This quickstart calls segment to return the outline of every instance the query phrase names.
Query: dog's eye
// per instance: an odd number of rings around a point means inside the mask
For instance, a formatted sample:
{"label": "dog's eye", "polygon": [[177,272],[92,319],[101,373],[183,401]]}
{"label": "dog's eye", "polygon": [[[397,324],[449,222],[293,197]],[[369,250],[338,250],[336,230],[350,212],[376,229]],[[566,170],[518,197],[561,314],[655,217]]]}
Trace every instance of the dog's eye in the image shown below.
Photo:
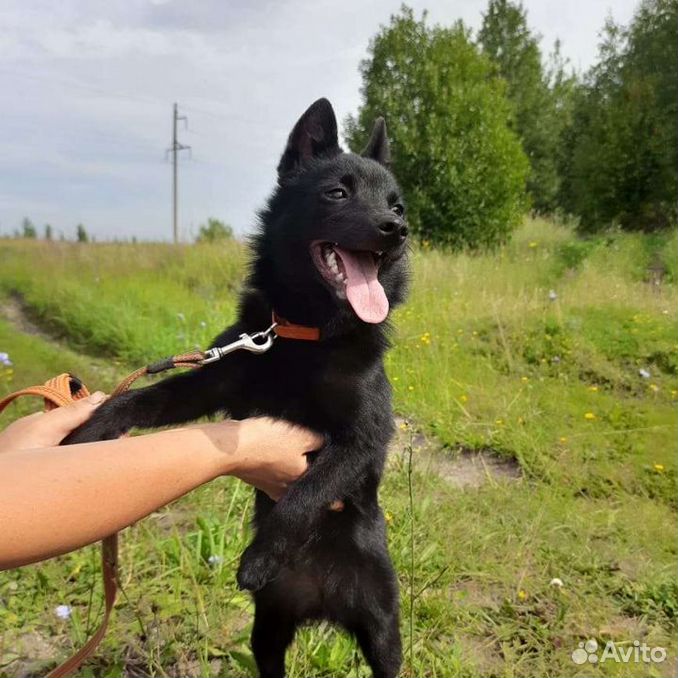
{"label": "dog's eye", "polygon": [[336,188],[329,191],[327,191],[325,195],[331,199],[336,200],[346,199],[349,196],[346,190],[342,188]]}
{"label": "dog's eye", "polygon": [[398,204],[393,205],[391,209],[398,216],[403,216],[404,212],[404,208],[403,205],[398,203]]}

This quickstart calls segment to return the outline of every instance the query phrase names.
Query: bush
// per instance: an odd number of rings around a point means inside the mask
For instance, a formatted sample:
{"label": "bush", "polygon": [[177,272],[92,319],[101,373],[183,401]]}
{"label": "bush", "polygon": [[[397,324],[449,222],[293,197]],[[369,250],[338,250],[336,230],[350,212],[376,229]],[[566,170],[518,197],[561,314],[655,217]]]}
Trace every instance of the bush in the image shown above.
{"label": "bush", "polygon": [[505,241],[521,220],[526,203],[525,185],[529,167],[519,139],[509,127],[511,108],[505,96],[505,82],[496,76],[491,63],[470,40],[469,33],[460,22],[451,28],[427,27],[424,17],[417,21],[410,9],[404,8],[371,42],[369,57],[361,64],[363,103],[356,118],[347,119],[347,142],[352,149],[359,150],[365,143],[374,119],[380,115],[385,117],[392,145],[393,169],[404,190],[408,209],[408,221],[419,238],[455,247],[491,247]]}
{"label": "bush", "polygon": [[232,227],[219,220],[214,218],[209,218],[206,225],[200,225],[199,232],[195,242],[207,242],[211,243],[226,240],[232,239],[233,235]]}

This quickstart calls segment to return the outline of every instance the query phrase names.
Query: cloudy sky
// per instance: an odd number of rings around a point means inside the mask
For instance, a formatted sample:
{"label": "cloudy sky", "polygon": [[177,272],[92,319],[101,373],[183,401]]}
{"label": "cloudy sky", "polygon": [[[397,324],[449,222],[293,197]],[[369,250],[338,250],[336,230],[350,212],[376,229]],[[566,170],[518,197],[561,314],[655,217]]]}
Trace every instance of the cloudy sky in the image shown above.
{"label": "cloudy sky", "polygon": [[[180,141],[192,147],[192,157],[184,156],[180,168],[180,208],[182,236],[188,240],[209,215],[231,222],[238,232],[246,232],[275,181],[274,168],[292,124],[313,100],[326,95],[333,103],[340,120],[357,109],[360,101],[358,63],[365,55],[369,39],[399,6],[401,0],[110,0],[104,4],[80,0],[4,0],[0,5],[0,89],[3,93],[0,123],[0,233],[11,233],[27,215],[39,226],[48,222],[71,238],[79,221],[100,238],[137,236],[141,239],[171,238],[171,167],[164,156],[171,139],[171,107],[175,100],[188,118],[187,128],[181,130]],[[624,24],[630,20],[637,0],[525,0],[531,26],[543,36],[542,47],[548,52],[557,37],[575,69],[586,69],[595,59],[599,31],[608,12]],[[432,22],[448,24],[459,18],[477,30],[487,0],[418,0],[409,3],[418,12],[427,7]]]}

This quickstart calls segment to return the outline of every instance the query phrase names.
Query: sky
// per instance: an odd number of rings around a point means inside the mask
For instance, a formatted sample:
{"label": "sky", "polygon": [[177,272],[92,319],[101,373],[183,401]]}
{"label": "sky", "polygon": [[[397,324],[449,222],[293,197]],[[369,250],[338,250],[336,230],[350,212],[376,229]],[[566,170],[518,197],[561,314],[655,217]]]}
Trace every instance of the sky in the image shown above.
{"label": "sky", "polygon": [[[172,106],[175,100],[188,121],[181,123],[179,141],[192,149],[182,154],[179,169],[180,237],[190,241],[210,215],[230,223],[239,235],[249,231],[275,182],[275,167],[294,122],[315,99],[325,95],[333,103],[339,122],[359,108],[361,80],[357,66],[367,53],[370,38],[398,11],[402,0],[108,0],[105,4],[79,0],[3,0],[0,6],[0,89],[3,93],[0,123],[0,234],[12,233],[26,215],[40,228],[49,222],[57,233],[73,239],[78,222],[99,239],[127,238],[171,240],[171,166],[164,152],[171,142]],[[599,32],[609,13],[621,24],[630,21],[637,0],[524,0],[531,28],[542,36],[541,49],[548,54],[557,38],[575,70],[584,71],[595,61]],[[418,16],[426,7],[430,22],[448,25],[459,19],[477,31],[488,0],[418,0],[408,2]]]}

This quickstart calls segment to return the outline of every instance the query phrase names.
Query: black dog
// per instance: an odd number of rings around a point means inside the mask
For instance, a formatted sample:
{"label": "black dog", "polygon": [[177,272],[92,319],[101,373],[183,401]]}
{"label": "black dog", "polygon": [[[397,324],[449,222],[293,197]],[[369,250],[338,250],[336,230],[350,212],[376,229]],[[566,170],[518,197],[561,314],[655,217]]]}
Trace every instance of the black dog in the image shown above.
{"label": "black dog", "polygon": [[[226,345],[243,333],[264,330],[271,324],[272,312],[292,323],[321,330],[317,341],[278,337],[270,351],[259,356],[241,352],[202,368],[117,397],[99,408],[93,418],[69,437],[67,443],[113,438],[135,426],[150,427],[177,424],[221,411],[237,419],[259,414],[282,418],[325,433],[327,442],[307,472],[277,504],[258,491],[256,501],[256,537],[243,554],[237,576],[240,587],[253,590],[256,606],[252,645],[261,676],[284,676],[284,655],[298,625],[307,620],[329,619],[354,634],[375,676],[396,677],[401,661],[397,580],[387,551],[384,520],[376,496],[393,427],[390,390],[381,359],[388,345],[385,323],[389,308],[403,300],[407,275],[406,246],[407,231],[399,187],[388,169],[389,151],[384,121],[379,118],[362,156],[342,152],[338,144],[336,118],[328,100],[320,99],[307,110],[293,129],[278,168],[278,185],[261,217],[261,227],[253,242],[253,264],[241,301],[238,321],[215,340],[214,345]],[[344,511],[327,510],[336,498],[344,501]]]}

